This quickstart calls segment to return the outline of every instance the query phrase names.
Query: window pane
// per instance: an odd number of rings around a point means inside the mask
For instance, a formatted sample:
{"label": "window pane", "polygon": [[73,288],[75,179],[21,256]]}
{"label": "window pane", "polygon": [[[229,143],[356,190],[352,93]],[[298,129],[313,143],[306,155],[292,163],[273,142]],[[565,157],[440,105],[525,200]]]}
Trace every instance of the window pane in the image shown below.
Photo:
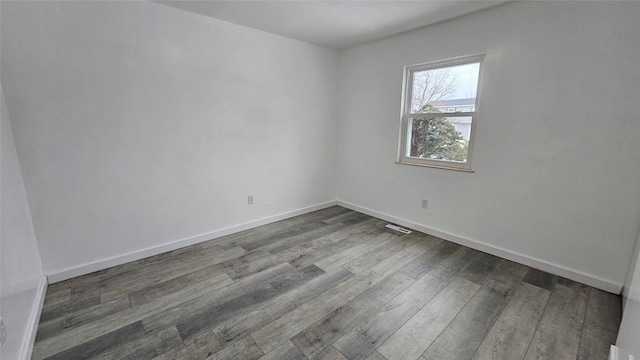
{"label": "window pane", "polygon": [[454,117],[428,116],[430,117],[413,118],[409,119],[409,124],[407,138],[411,140],[407,142],[407,150],[408,156],[418,158],[460,162],[467,163],[469,142],[471,130],[472,117]]}
{"label": "window pane", "polygon": [[413,80],[411,108],[411,113],[444,112],[471,112],[475,111],[476,96],[479,71],[479,63],[467,64],[413,72]]}

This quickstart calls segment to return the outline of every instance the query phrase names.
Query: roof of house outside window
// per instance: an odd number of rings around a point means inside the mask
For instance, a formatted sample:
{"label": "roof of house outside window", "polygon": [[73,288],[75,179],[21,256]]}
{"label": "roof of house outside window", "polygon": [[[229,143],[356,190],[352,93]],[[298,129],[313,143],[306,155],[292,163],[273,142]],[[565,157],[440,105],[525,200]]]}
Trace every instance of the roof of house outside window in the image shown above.
{"label": "roof of house outside window", "polygon": [[467,106],[475,106],[476,99],[474,98],[466,98],[464,99],[442,100],[433,101],[429,102],[430,105],[438,108],[443,107]]}

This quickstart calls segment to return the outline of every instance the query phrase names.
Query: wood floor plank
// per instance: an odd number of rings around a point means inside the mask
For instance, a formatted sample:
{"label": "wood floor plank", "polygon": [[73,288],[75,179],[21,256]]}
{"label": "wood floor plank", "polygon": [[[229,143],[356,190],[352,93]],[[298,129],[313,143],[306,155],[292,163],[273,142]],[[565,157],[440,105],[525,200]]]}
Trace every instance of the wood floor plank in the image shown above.
{"label": "wood floor plank", "polygon": [[[196,254],[202,252],[200,245],[194,245],[160,254],[136,261],[116,266],[85,275],[48,285],[47,293],[52,295],[61,291],[69,291],[72,289],[89,289],[92,287],[99,287],[100,283],[108,279],[118,276],[126,276],[138,274],[141,270],[155,265],[164,261],[173,261],[178,258],[187,259]],[[217,247],[211,252],[222,252],[221,248]]]}
{"label": "wood floor plank", "polygon": [[36,360],[41,359],[54,360],[85,359],[99,356],[105,352],[115,349],[137,339],[144,339],[144,330],[141,322],[137,321],[96,338],[47,357],[41,357],[36,353],[32,358]]}
{"label": "wood floor plank", "polygon": [[128,286],[139,281],[147,281],[152,277],[157,279],[168,274],[172,275],[174,271],[193,271],[194,268],[211,259],[217,259],[217,255],[225,252],[218,247],[198,251],[192,250],[185,252],[180,252],[176,250],[177,254],[171,257],[172,252],[156,255],[157,259],[152,261],[146,261],[146,259],[139,260],[135,262],[139,266],[128,266],[129,264],[121,265],[127,271],[119,271],[111,275],[100,274],[95,277],[98,281],[92,281],[90,277],[72,285],[73,292],[85,292],[99,288],[101,295],[101,301],[107,301],[120,296],[122,292],[110,294],[111,289],[118,289],[123,286]]}
{"label": "wood floor plank", "polygon": [[[179,277],[134,291],[128,294],[128,298],[132,306],[138,306],[173,292],[177,292],[184,288],[198,284],[211,290],[212,291],[233,283],[233,280],[225,273],[213,275],[208,273],[207,268],[202,271],[198,271]],[[217,269],[214,273],[219,271]]]}
{"label": "wood floor plank", "polygon": [[55,291],[48,288],[45,297],[44,304],[43,308],[45,308],[67,301],[71,299],[71,287],[63,288],[62,287],[59,291]]}
{"label": "wood floor plank", "polygon": [[113,359],[124,360],[148,360],[152,359],[174,347],[176,347],[183,343],[175,326],[173,326],[153,335],[144,337],[127,343],[121,346],[115,347],[110,350],[103,353],[98,356],[92,357],[96,360],[109,360]]}
{"label": "wood floor plank", "polygon": [[610,345],[615,343],[621,319],[621,300],[619,295],[615,295],[596,289],[591,289],[590,292],[578,354],[578,359],[583,360],[589,360],[608,357]]}
{"label": "wood floor plank", "polygon": [[559,279],[551,295],[547,306],[526,355],[524,360],[551,359],[576,359],[580,342],[580,338],[585,316],[589,294],[589,287],[564,279]]}
{"label": "wood floor plank", "polygon": [[529,269],[527,266],[523,265],[507,260],[503,260],[491,276],[491,279],[500,282],[509,288],[515,289],[515,286],[518,285],[527,273]]}
{"label": "wood floor plank", "polygon": [[433,268],[451,256],[451,255],[462,247],[460,245],[447,241],[443,241],[435,246],[429,251],[418,257],[409,263],[402,267],[399,271],[415,279],[419,278],[430,271]]}
{"label": "wood floor plank", "polygon": [[589,298],[589,302],[585,319],[585,326],[599,332],[613,332],[617,333],[621,319],[622,314],[621,303],[621,297],[598,289],[591,289]]}
{"label": "wood floor plank", "polygon": [[378,218],[374,218],[375,220],[371,225],[366,228],[362,233],[367,234],[371,234],[388,233],[391,235],[398,237],[403,237],[404,234],[393,231],[386,227],[389,223],[389,222]]}
{"label": "wood floor plank", "polygon": [[239,340],[206,358],[206,360],[238,360],[236,359],[251,360],[258,359],[264,355],[262,351],[251,337],[247,337]]}
{"label": "wood floor plank", "polygon": [[373,218],[369,218],[369,219],[345,228],[339,230],[333,233],[326,235],[326,239],[327,238],[335,242],[341,241],[359,233],[366,232],[376,229],[377,226],[383,222],[379,219]]}
{"label": "wood floor plank", "polygon": [[246,250],[251,251],[259,248],[268,250],[271,247],[277,247],[285,243],[289,246],[306,242],[323,236],[347,227],[345,224],[341,223],[330,224],[320,223],[312,223],[289,230],[289,232],[259,239],[259,240],[241,246]]}
{"label": "wood floor plank", "polygon": [[288,249],[317,239],[324,238],[333,234],[338,231],[350,229],[350,227],[342,223],[335,223],[337,224],[326,225],[316,230],[305,233],[300,235],[283,238],[270,244],[265,245],[259,248],[268,251],[273,254],[277,254]]}
{"label": "wood floor plank", "polygon": [[270,251],[276,258],[280,263],[285,262],[293,263],[299,259],[299,258],[308,257],[317,252],[321,250],[318,249],[326,249],[335,244],[332,240],[331,240],[324,237],[291,247],[279,252],[275,253]]}
{"label": "wood floor plank", "polygon": [[59,333],[90,322],[97,319],[113,314],[126,309],[130,308],[130,303],[128,297],[120,298],[104,303],[102,303],[75,311],[71,311],[62,317],[41,323],[38,328],[37,341],[41,341]]}
{"label": "wood floor plank", "polygon": [[55,305],[44,307],[43,308],[40,318],[42,322],[46,322],[64,316],[68,313],[78,311],[100,304],[100,293],[97,289],[78,295],[80,296],[71,297],[66,301],[58,303]]}
{"label": "wood floor plank", "polygon": [[609,358],[610,350],[610,346],[615,343],[616,339],[615,335],[611,333],[601,333],[584,327],[582,334],[577,358],[579,360],[600,360]]}
{"label": "wood floor plank", "polygon": [[314,358],[331,346],[334,342],[352,329],[357,325],[365,320],[385,304],[413,283],[415,281],[403,274],[398,273],[394,273],[344,305],[338,308],[322,319],[296,335],[290,340],[309,358]]}
{"label": "wood floor plank", "polygon": [[248,292],[216,306],[208,306],[195,313],[189,318],[176,324],[182,339],[186,339],[206,329],[211,329],[220,323],[237,315],[242,311],[267,301],[301,285],[308,281],[321,275],[325,272],[313,265],[298,271],[283,274],[276,278]]}
{"label": "wood floor plank", "polygon": [[393,254],[405,248],[414,244],[419,239],[415,237],[405,238],[407,237],[391,237],[368,252],[351,260],[343,265],[343,267],[354,273],[360,273],[380,263],[388,258]]}
{"label": "wood floor plank", "polygon": [[261,250],[248,252],[244,255],[237,258],[221,263],[225,267],[224,271],[232,280],[237,280],[242,278],[269,268],[280,263],[277,258],[267,251]]}
{"label": "wood floor plank", "polygon": [[352,212],[351,210],[336,206],[305,214],[247,230],[202,243],[202,247],[215,246],[219,246],[226,250],[230,248],[243,245],[249,243],[258,239],[285,233],[292,228],[303,226],[305,224],[319,222],[331,217],[344,213]]}
{"label": "wood floor plank", "polygon": [[480,346],[473,358],[478,360],[483,359],[523,359],[539,322],[550,295],[549,291],[533,285],[523,282],[513,295],[506,307],[493,326]]}
{"label": "wood floor plank", "polygon": [[[295,272],[295,268],[289,264],[284,263],[228,285],[212,292],[207,290],[203,296],[194,297],[191,299],[176,303],[160,312],[152,314],[142,319],[147,334],[150,334],[174,324],[179,324],[185,322],[195,314],[200,312],[208,308],[214,308],[250,292],[268,283],[278,279],[282,275]],[[201,290],[200,286],[197,290]]]}
{"label": "wood floor plank", "polygon": [[197,270],[205,268],[228,261],[232,259],[236,259],[247,252],[241,248],[234,248],[229,250],[219,253],[212,257],[205,256],[183,263],[176,263],[171,266],[165,267],[164,266],[152,269],[139,275],[133,276],[129,278],[123,278],[119,277],[102,283],[100,290],[100,298],[102,302],[108,301],[121,296],[125,296],[129,293],[145,287],[152,286],[160,282],[183,276]]}
{"label": "wood floor plank", "polygon": [[219,247],[214,247],[203,249],[197,245],[188,251],[176,251],[158,255],[150,259],[143,259],[136,262],[138,266],[121,265],[124,271],[117,271],[113,274],[107,276],[103,274],[95,277],[100,281],[91,281],[92,277],[88,277],[85,281],[72,285],[72,291],[77,292],[85,292],[94,289],[100,289],[101,297],[101,301],[108,301],[123,294],[122,287],[131,286],[139,281],[143,282],[147,282],[153,279],[165,279],[170,276],[178,276],[185,272],[190,272],[197,268],[209,266],[211,261],[217,262],[221,253],[225,257],[233,258],[245,252],[238,248],[225,251]]}
{"label": "wood floor plank", "polygon": [[462,270],[476,259],[482,253],[478,251],[467,247],[461,247],[445,260],[436,266],[427,273],[431,276],[440,279],[446,282],[453,280]]}
{"label": "wood floor plank", "polygon": [[[201,287],[197,284],[184,289],[180,292],[169,294],[146,304],[130,308],[78,327],[49,338],[35,344],[33,353],[35,358],[43,358],[69,349],[73,344],[86,342],[117,329],[124,325],[156,315],[161,314],[167,310],[196,298],[210,298],[209,289]],[[246,292],[248,288],[253,288],[257,284],[281,274],[296,270],[289,264],[282,264],[217,290],[217,298],[229,297],[239,293]]]}
{"label": "wood floor plank", "polygon": [[555,285],[557,281],[557,276],[548,273],[537,269],[531,268],[523,280],[524,281],[533,285],[538,286],[549,291],[553,291]]}
{"label": "wood floor plank", "polygon": [[67,314],[64,318],[64,327],[67,329],[84,324],[92,321],[127,309],[131,307],[130,303],[128,298],[124,297],[123,298],[119,298],[77,311]]}
{"label": "wood floor plank", "polygon": [[353,211],[341,214],[336,216],[323,220],[324,223],[329,224],[341,223],[346,224],[353,224],[360,223],[366,220],[373,219],[369,216],[358,212]]}
{"label": "wood floor plank", "polygon": [[491,277],[474,297],[429,347],[424,353],[423,357],[430,360],[468,360],[472,357],[520,284],[528,269],[524,266],[508,261],[502,261]]}
{"label": "wood floor plank", "polygon": [[40,322],[38,326],[35,342],[39,342],[60,333],[64,331],[65,327],[64,326],[64,317],[61,317],[44,322]]}
{"label": "wood floor plank", "polygon": [[420,234],[415,236],[419,238],[415,243],[397,252],[392,254],[385,260],[370,268],[373,271],[383,276],[387,276],[403,267],[435,246],[444,240]]}
{"label": "wood floor plank", "polygon": [[204,359],[223,349],[216,337],[212,332],[205,332],[188,341],[184,341],[181,343],[172,347],[159,355],[155,356],[152,360],[165,360],[188,359]]}
{"label": "wood floor plank", "polygon": [[341,252],[334,254],[316,262],[314,264],[326,271],[329,271],[345,264],[356,258],[357,258],[369,252],[379,245],[377,244],[370,244],[366,243],[364,244],[358,245]]}
{"label": "wood floor plank", "polygon": [[333,347],[329,347],[311,359],[314,360],[348,360],[334,348]]}
{"label": "wood floor plank", "polygon": [[268,237],[289,232],[292,227],[303,226],[310,223],[316,223],[318,222],[310,218],[305,222],[302,217],[298,217],[280,221],[275,223],[265,225],[246,230],[241,232],[228,235],[202,243],[201,246],[204,248],[214,246],[218,246],[226,250],[234,247],[238,247]]}
{"label": "wood floor plank", "polygon": [[453,281],[400,328],[376,350],[390,360],[417,359],[449,324],[476,293],[480,289],[480,285],[460,277]]}
{"label": "wood floor plank", "polygon": [[200,268],[181,276],[175,277],[147,286],[141,287],[137,290],[130,292],[128,295],[132,305],[135,306],[148,302],[152,299],[173,292],[179,291],[183,288],[199,283],[207,287],[212,290],[225,286],[231,282],[262,271],[282,262],[272,256],[269,253],[262,251],[247,253],[238,257],[213,264],[204,268]]}
{"label": "wood floor plank", "polygon": [[244,313],[220,324],[214,328],[214,332],[223,344],[227,344],[246,336],[270,323],[299,306],[311,300],[348,279],[354,275],[345,269],[336,269],[335,271],[326,273],[315,278],[295,289],[273,299],[250,311]]}
{"label": "wood floor plank", "polygon": [[509,288],[497,281],[489,280],[449,325],[428,348],[423,354],[424,358],[431,360],[450,360],[454,359],[465,360],[471,359],[509,300]]}
{"label": "wood floor plank", "polygon": [[499,265],[501,263],[502,259],[492,255],[485,253],[481,253],[475,260],[465,267],[459,276],[480,285],[483,285],[485,281],[489,278]]}
{"label": "wood floor plank", "polygon": [[388,360],[388,359],[377,351],[375,351],[365,360]]}
{"label": "wood floor plank", "polygon": [[385,305],[375,314],[342,337],[334,343],[334,347],[349,360],[366,358],[398,329],[446,286],[446,282],[426,274]]}
{"label": "wood floor plank", "polygon": [[302,305],[268,325],[257,331],[251,334],[262,350],[268,352],[272,350],[298,333],[324,317],[382,280],[380,276],[372,272],[368,271],[353,277],[319,296],[313,300]]}
{"label": "wood floor plank", "polygon": [[305,356],[291,341],[287,341],[273,350],[266,354],[259,359],[263,360],[308,360]]}
{"label": "wood floor plank", "polygon": [[346,250],[355,246],[361,245],[365,242],[372,246],[376,246],[383,243],[394,236],[394,235],[386,233],[379,233],[371,234],[359,233],[348,239],[330,244],[316,249],[316,251],[312,252],[296,258],[296,259],[289,262],[297,268],[304,267],[317,262],[325,258]]}
{"label": "wood floor plank", "polygon": [[199,244],[195,244],[186,247],[159,254],[138,260],[134,262],[120,265],[113,268],[106,269],[106,272],[110,272],[110,276],[116,275],[118,268],[126,269],[130,267],[136,268],[145,267],[158,264],[167,264],[176,261],[183,261],[192,257],[204,253],[210,255],[218,253],[221,253],[225,250],[216,246],[215,249],[204,251],[203,247]]}

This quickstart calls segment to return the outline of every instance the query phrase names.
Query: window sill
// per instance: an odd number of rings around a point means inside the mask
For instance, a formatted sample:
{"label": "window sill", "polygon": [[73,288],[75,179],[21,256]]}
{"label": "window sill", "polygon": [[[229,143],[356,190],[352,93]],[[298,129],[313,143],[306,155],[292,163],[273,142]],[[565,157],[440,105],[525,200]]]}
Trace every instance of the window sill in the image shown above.
{"label": "window sill", "polygon": [[399,161],[396,161],[396,164],[407,165],[423,167],[436,168],[438,169],[449,170],[464,172],[471,173],[475,173],[475,171],[470,169],[450,166],[435,164],[431,164],[419,162],[415,162],[403,160]]}

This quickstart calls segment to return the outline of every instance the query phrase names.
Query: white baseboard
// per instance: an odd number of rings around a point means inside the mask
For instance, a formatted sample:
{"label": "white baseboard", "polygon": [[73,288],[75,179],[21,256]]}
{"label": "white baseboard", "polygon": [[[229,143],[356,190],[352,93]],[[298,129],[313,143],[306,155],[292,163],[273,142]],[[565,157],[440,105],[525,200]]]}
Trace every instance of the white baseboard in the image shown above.
{"label": "white baseboard", "polygon": [[488,244],[440,230],[422,225],[387,214],[346,202],[338,200],[337,205],[375,217],[434,236],[515,262],[575,281],[615,294],[620,294],[623,288],[623,284],[604,279],[597,276],[556,264]]}
{"label": "white baseboard", "polygon": [[337,205],[335,200],[263,218],[206,233],[156,246],[124,254],[66,269],[49,273],[48,278],[49,283],[54,283],[108,268],[181,248],[249,229],[289,218]]}
{"label": "white baseboard", "polygon": [[267,217],[207,233],[198,235],[145,249],[93,262],[51,273],[47,275],[49,283],[53,283],[134,261],[199,243],[281,220],[337,205],[394,223],[459,244],[535,268],[612,293],[619,294],[622,290],[623,284],[611,281],[589,274],[515,252],[451,233],[419,224],[384,213],[343,201],[339,200],[323,203]]}
{"label": "white baseboard", "polygon": [[31,359],[39,322],[43,307],[47,288],[47,277],[43,275],[37,290],[35,299],[29,319],[26,335],[24,340],[20,357],[21,360],[27,360]]}

